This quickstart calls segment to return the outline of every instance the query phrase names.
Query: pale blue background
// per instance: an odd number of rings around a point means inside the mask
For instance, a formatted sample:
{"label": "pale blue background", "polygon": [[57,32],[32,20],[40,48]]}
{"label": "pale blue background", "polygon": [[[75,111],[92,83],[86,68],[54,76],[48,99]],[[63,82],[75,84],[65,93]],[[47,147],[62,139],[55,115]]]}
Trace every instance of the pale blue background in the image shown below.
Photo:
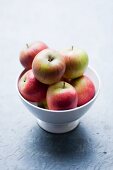
{"label": "pale blue background", "polygon": [[[22,0],[19,1],[15,0],[0,0],[0,170],[70,170],[81,169],[94,170],[113,170],[113,0],[95,0],[94,1],[88,0]],[[83,48],[88,52],[90,60],[90,65],[96,69],[101,79],[101,90],[100,95],[94,105],[82,119],[79,127],[74,131],[70,133],[62,135],[52,135],[42,130],[38,127],[35,119],[22,104],[19,99],[16,92],[15,86],[17,75],[23,70],[19,63],[18,58],[20,49],[24,47],[25,44],[35,40],[41,40],[46,42],[51,48],[60,49],[74,45]]]}

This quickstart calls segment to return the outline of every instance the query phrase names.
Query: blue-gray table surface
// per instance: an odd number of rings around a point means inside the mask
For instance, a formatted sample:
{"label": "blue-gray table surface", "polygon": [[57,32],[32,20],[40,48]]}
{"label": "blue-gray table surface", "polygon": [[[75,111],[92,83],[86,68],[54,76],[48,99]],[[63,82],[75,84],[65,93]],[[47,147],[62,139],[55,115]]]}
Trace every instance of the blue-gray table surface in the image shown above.
{"label": "blue-gray table surface", "polygon": [[[113,170],[113,0],[97,0],[93,1],[87,0],[86,1],[82,0],[77,1],[71,0],[45,0],[33,0],[16,1],[1,0],[0,3],[0,170],[73,170],[77,169],[84,170],[84,169],[91,170]],[[51,48],[60,49],[74,45],[84,49],[88,52],[90,61],[89,62],[92,67],[98,72],[101,80],[101,90],[98,98],[90,110],[81,118],[81,122],[77,129],[69,133],[60,135],[54,135],[46,132],[39,128],[35,119],[32,115],[23,105],[19,99],[16,90],[16,80],[18,75],[23,69],[19,63],[18,56],[19,56],[19,52],[27,42],[35,41],[36,40],[41,40],[47,43]]]}

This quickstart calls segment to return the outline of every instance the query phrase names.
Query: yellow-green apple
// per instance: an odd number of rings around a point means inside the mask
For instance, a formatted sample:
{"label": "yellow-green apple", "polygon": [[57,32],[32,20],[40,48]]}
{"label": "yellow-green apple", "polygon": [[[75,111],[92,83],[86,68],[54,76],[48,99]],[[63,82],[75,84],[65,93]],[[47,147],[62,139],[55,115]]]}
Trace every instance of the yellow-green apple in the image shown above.
{"label": "yellow-green apple", "polygon": [[88,102],[94,97],[95,93],[95,87],[93,83],[87,76],[84,75],[80,77],[71,81],[72,86],[73,85],[77,92],[78,96],[78,105],[76,106],[80,106],[86,104]]}
{"label": "yellow-green apple", "polygon": [[19,57],[20,61],[24,68],[30,69],[32,66],[32,62],[35,56],[41,51],[49,47],[43,42],[39,41],[29,44],[26,44],[26,48],[25,48],[20,52],[20,56]]}
{"label": "yellow-green apple", "polygon": [[65,64],[64,59],[59,52],[56,51],[51,49],[46,49],[40,52],[40,53],[36,55],[33,61],[32,68],[34,74],[37,79],[38,80],[43,83],[46,84],[50,84],[48,85],[55,83],[59,81],[63,75],[65,71]]}
{"label": "yellow-green apple", "polygon": [[45,109],[48,109],[46,98],[44,101],[37,103],[37,106]]}
{"label": "yellow-green apple", "polygon": [[58,82],[50,86],[49,87],[47,91],[47,95],[46,97],[48,108],[51,110],[66,110],[71,109],[77,107],[78,99],[77,93],[74,87],[70,84],[66,82],[62,81]]}
{"label": "yellow-green apple", "polygon": [[18,87],[21,94],[26,100],[33,102],[39,102],[43,101],[46,97],[46,94],[48,86],[40,82],[35,78],[33,73],[32,70],[33,69],[29,70],[23,74],[21,78],[19,79],[18,83]]}
{"label": "yellow-green apple", "polygon": [[83,76],[83,74],[85,70],[88,65],[88,56],[86,52],[78,48],[72,46],[72,48],[66,49],[61,51],[61,53],[65,60],[66,68],[64,75],[64,77],[68,79],[72,79],[80,77],[82,74]]}

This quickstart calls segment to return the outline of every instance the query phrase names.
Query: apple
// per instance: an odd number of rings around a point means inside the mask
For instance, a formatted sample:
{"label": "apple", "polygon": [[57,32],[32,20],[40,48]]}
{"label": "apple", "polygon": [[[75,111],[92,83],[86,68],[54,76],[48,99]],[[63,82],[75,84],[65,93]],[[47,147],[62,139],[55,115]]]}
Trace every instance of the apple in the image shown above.
{"label": "apple", "polygon": [[65,72],[63,77],[69,79],[74,79],[79,77],[82,76],[85,70],[88,65],[88,56],[86,52],[78,48],[72,46],[72,48],[69,48],[61,51],[61,53],[65,60],[66,68]]}
{"label": "apple", "polygon": [[80,106],[86,104],[88,102],[94,97],[95,93],[95,87],[93,83],[87,76],[84,75],[80,77],[71,81],[72,86],[73,85],[77,92],[78,96],[78,105],[76,106]]}
{"label": "apple", "polygon": [[35,42],[30,44],[26,44],[26,48],[21,51],[20,54],[19,58],[21,63],[22,64],[24,68],[30,69],[32,66],[32,62],[35,56],[41,51],[49,47],[43,42],[39,41],[37,42]]}
{"label": "apple", "polygon": [[48,86],[40,82],[35,78],[33,73],[32,70],[33,69],[29,70],[22,75],[22,78],[21,76],[18,82],[18,87],[21,94],[26,100],[33,102],[39,102],[43,101],[46,97],[46,94]]}
{"label": "apple", "polygon": [[46,98],[44,101],[37,103],[37,106],[41,108],[48,109]]}
{"label": "apple", "polygon": [[56,51],[51,49],[45,49],[35,56],[35,57],[32,64],[32,69],[34,74],[37,79],[38,80],[43,83],[46,84],[50,85],[51,84],[55,83],[59,81],[63,75],[65,71],[65,64],[64,59],[59,52]]}
{"label": "apple", "polygon": [[68,83],[63,81],[61,81],[59,82],[54,84],[50,86],[49,87],[47,91],[47,95],[46,97],[48,108],[51,110],[66,110],[71,109],[77,107],[78,99],[77,93],[74,87]]}

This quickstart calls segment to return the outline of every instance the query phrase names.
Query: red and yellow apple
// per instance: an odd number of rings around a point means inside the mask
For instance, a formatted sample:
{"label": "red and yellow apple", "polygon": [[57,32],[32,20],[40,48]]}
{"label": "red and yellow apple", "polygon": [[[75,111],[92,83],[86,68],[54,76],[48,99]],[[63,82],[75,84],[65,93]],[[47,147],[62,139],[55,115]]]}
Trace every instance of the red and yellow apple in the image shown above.
{"label": "red and yellow apple", "polygon": [[64,58],[65,59],[66,69],[63,77],[69,79],[74,79],[79,77],[82,76],[85,70],[88,65],[88,56],[86,52],[82,50],[72,46],[72,48],[67,49],[63,50],[60,52]]}
{"label": "red and yellow apple", "polygon": [[46,84],[50,85],[51,84],[55,83],[59,81],[63,75],[65,71],[65,64],[64,59],[59,52],[56,51],[51,49],[46,49],[42,51],[38,54],[36,56],[33,61],[32,68],[34,74],[37,79],[38,80],[43,83]]}
{"label": "red and yellow apple", "polygon": [[32,70],[27,70],[29,71],[25,72],[19,80],[18,83],[18,87],[21,94],[26,100],[33,102],[39,102],[43,101],[46,97],[46,94],[48,86],[40,82],[35,78],[33,73]]}
{"label": "red and yellow apple", "polygon": [[63,81],[61,81],[59,82],[54,84],[50,86],[49,87],[47,91],[47,95],[46,97],[48,108],[51,110],[66,110],[71,109],[77,107],[78,99],[77,93],[74,87],[68,83]]}
{"label": "red and yellow apple", "polygon": [[32,66],[32,62],[35,56],[41,51],[49,47],[43,42],[39,41],[37,42],[35,42],[30,44],[26,44],[26,48],[21,51],[20,54],[19,58],[21,63],[22,64],[24,68],[30,69]]}
{"label": "red and yellow apple", "polygon": [[88,77],[84,75],[85,76],[82,76],[78,78],[71,81],[71,83],[76,90],[76,91],[78,95],[78,105],[76,106],[80,106],[86,104],[88,102],[94,97],[95,93],[95,87],[93,83]]}

